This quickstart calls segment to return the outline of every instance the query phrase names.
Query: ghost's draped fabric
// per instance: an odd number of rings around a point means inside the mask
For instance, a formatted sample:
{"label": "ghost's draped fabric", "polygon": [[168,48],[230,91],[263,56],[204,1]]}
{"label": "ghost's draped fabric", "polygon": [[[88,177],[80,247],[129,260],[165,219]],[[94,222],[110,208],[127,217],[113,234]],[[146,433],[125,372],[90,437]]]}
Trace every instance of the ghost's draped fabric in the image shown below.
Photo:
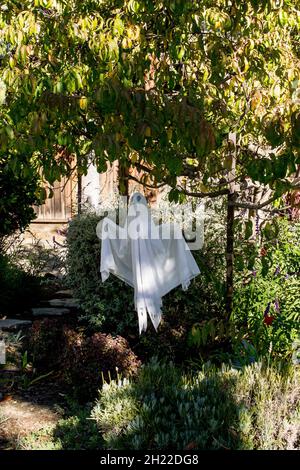
{"label": "ghost's draped fabric", "polygon": [[156,225],[152,219],[144,196],[139,193],[134,193],[130,200],[127,217],[123,227],[116,225],[110,218],[105,218],[102,223],[102,230],[101,259],[100,270],[103,283],[108,278],[110,273],[116,276],[134,288],[134,301],[136,310],[138,314],[139,328],[140,333],[147,329],[147,312],[155,328],[159,325],[161,318],[162,297],[175,287],[181,285],[184,290],[188,288],[191,280],[200,273],[199,269],[184,239],[180,228],[173,224]]}

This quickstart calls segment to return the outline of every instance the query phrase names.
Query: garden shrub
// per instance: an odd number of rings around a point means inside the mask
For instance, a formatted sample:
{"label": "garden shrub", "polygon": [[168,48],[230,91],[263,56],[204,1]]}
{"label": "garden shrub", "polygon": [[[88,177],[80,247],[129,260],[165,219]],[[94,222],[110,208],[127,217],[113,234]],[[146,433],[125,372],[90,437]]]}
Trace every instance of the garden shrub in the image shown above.
{"label": "garden shrub", "polygon": [[300,224],[290,224],[285,220],[273,221],[273,226],[267,227],[267,231],[263,232],[262,248],[259,250],[255,244],[252,253],[256,251],[256,255],[250,270],[243,265],[238,271],[236,277],[233,314],[232,319],[237,328],[243,330],[248,340],[254,347],[258,355],[264,355],[268,354],[286,357],[291,355],[293,342],[299,337],[300,329]]}
{"label": "garden shrub", "polygon": [[299,447],[299,396],[300,392],[299,371],[274,365],[270,367],[263,363],[256,363],[245,367],[239,371],[223,366],[220,370],[208,365],[202,371],[191,375],[184,374],[171,363],[160,363],[152,361],[142,368],[136,382],[125,380],[119,382],[113,381],[103,387],[98,400],[92,411],[92,418],[95,419],[107,449],[166,449],[170,450],[195,449],[289,449]]}
{"label": "garden shrub", "polygon": [[33,302],[37,302],[41,296],[41,288],[40,279],[28,273],[11,261],[9,256],[0,254],[0,277],[1,281],[0,286],[0,315],[8,315],[19,314],[29,309],[33,304]]}
{"label": "garden shrub", "polygon": [[110,378],[123,377],[127,377],[135,375],[140,365],[140,361],[130,348],[127,341],[118,335],[115,339],[110,334],[96,333],[89,337],[84,337],[78,334],[68,338],[68,345],[66,349],[64,360],[64,379],[67,384],[71,385],[76,396],[81,399],[88,399],[95,396],[97,392],[102,386],[104,381]]}
{"label": "garden shrub", "polygon": [[208,280],[208,274],[203,274],[204,266],[209,269],[214,260],[205,253],[198,251],[193,254],[201,270],[201,274],[192,281],[188,291],[184,291],[180,288],[174,289],[163,298],[163,305],[162,309],[163,315],[161,324],[156,334],[152,328],[141,336],[137,349],[139,355],[147,359],[154,355],[163,358],[168,357],[178,363],[195,355],[198,355],[198,350],[189,344],[189,334],[194,324],[200,321],[204,322],[214,318],[220,319],[224,316],[223,303],[223,294],[217,295],[216,286],[213,279]]}
{"label": "garden shrub", "polygon": [[96,395],[97,391],[108,378],[127,377],[135,375],[140,365],[140,361],[130,348],[126,340],[120,336],[114,337],[101,333],[96,333],[91,336],[86,336],[82,330],[78,330],[58,319],[43,319],[34,322],[29,333],[29,350],[33,358],[33,365],[41,371],[53,369],[58,373],[60,380],[72,390],[75,396],[81,399],[91,399]]}
{"label": "garden shrub", "polygon": [[78,409],[77,413],[60,420],[52,431],[52,439],[55,443],[59,443],[61,450],[98,450],[102,448],[102,443],[96,428],[96,424],[89,419],[90,415],[89,410],[81,409],[78,405]]}

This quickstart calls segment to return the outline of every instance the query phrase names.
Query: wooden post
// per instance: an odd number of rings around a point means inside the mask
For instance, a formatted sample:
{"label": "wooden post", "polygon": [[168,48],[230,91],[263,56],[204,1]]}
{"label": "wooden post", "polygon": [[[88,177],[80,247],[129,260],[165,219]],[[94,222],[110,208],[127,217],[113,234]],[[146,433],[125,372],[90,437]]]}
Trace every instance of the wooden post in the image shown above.
{"label": "wooden post", "polygon": [[227,212],[226,235],[226,299],[225,306],[228,320],[232,312],[233,290],[233,274],[234,252],[234,204],[235,197],[234,193],[229,193],[227,197]]}
{"label": "wooden post", "polygon": [[[82,210],[82,185],[81,166],[81,159],[79,155],[77,158],[77,207],[78,214],[81,214]],[[80,170],[79,172],[78,170],[79,168]]]}
{"label": "wooden post", "polygon": [[234,180],[235,176],[236,162],[236,133],[229,133],[229,139],[234,143],[234,150],[231,154],[231,163],[230,161],[231,168],[228,177],[230,182],[229,185],[229,193],[227,197],[227,210],[226,233],[226,293],[225,306],[228,320],[230,316],[232,311],[233,295],[233,289],[234,285],[233,278],[234,256],[234,219],[235,213],[234,202],[236,197],[235,192],[235,183],[231,180]]}
{"label": "wooden post", "polygon": [[127,201],[128,203],[129,193],[129,180],[128,182],[129,169],[126,165],[122,164],[119,160],[118,167],[118,176],[119,194],[127,197]]}

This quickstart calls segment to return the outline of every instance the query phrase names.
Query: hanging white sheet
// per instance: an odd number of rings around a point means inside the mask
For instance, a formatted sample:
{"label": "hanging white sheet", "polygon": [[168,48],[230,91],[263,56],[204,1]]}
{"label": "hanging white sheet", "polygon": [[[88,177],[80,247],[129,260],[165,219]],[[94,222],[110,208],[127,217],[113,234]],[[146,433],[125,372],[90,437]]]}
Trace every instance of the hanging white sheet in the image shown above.
{"label": "hanging white sheet", "polygon": [[130,199],[127,217],[123,227],[117,226],[109,217],[102,220],[102,235],[100,271],[103,283],[108,277],[110,273],[116,276],[134,288],[134,295],[135,307],[138,314],[139,332],[146,331],[147,325],[147,312],[156,330],[161,320],[162,297],[180,284],[185,291],[188,287],[191,280],[200,273],[199,269],[185,241],[180,228],[174,224],[166,224],[156,225],[152,219],[145,197],[139,193],[134,193]]}

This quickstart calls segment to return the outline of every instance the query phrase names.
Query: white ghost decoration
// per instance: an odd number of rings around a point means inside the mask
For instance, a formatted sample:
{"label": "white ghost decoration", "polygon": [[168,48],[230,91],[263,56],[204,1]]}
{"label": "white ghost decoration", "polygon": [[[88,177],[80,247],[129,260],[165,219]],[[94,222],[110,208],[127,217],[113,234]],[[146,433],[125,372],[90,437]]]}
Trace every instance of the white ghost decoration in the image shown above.
{"label": "white ghost decoration", "polygon": [[110,273],[116,276],[134,288],[134,303],[138,315],[139,329],[140,334],[147,329],[147,313],[148,313],[156,331],[161,320],[162,297],[180,284],[185,291],[188,287],[191,280],[200,273],[199,269],[184,239],[180,227],[174,224],[166,224],[156,225],[152,219],[145,197],[139,193],[134,193],[130,199],[127,217],[123,227],[116,224],[109,218],[104,218],[102,222],[102,237],[100,270],[103,283],[109,277]]}

